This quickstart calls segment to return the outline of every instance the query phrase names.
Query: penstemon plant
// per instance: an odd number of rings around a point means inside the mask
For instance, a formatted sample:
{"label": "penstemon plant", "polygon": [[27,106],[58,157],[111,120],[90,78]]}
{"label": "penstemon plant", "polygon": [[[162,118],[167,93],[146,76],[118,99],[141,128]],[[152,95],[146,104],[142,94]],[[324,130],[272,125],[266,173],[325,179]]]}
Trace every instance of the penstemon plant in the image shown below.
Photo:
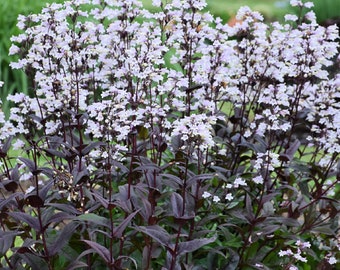
{"label": "penstemon plant", "polygon": [[0,198],[0,269],[309,269],[329,269],[338,266],[340,241],[339,235],[340,127],[340,86],[338,42],[338,30],[336,26],[323,27],[317,24],[312,3],[292,0],[290,4],[300,10],[300,16],[286,14],[284,23],[264,23],[262,15],[244,6],[238,11],[236,25],[230,27],[204,10],[205,0],[171,1],[154,0],[155,11],[151,13],[135,0],[71,0],[64,3],[47,5],[41,13],[19,18],[18,26],[24,33],[12,38],[11,54],[19,55],[20,60],[11,64],[12,68],[26,70],[33,96],[18,93],[7,97],[13,104],[8,119],[0,113],[1,167]]}

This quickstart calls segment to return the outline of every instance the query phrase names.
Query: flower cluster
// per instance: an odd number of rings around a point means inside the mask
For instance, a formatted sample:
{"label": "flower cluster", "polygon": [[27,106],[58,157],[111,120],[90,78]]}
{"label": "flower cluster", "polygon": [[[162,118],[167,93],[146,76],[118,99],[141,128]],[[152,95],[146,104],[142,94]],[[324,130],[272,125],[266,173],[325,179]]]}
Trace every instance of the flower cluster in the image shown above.
{"label": "flower cluster", "polygon": [[[145,126],[153,133],[156,126],[164,126],[160,135],[168,140],[180,133],[185,142],[189,136],[196,137],[190,142],[200,144],[202,150],[213,147],[212,132],[213,118],[220,113],[221,104],[232,103],[235,108],[235,117],[240,118],[245,138],[250,140],[257,135],[261,137],[278,132],[289,132],[296,126],[291,117],[301,111],[307,111],[307,119],[314,123],[316,133],[318,124],[328,124],[327,134],[318,140],[330,154],[339,152],[337,114],[338,108],[333,108],[339,80],[328,80],[327,69],[336,52],[336,27],[324,28],[316,24],[314,20],[294,28],[289,24],[272,23],[270,31],[260,14],[245,7],[240,9],[237,18],[242,22],[233,27],[223,25],[219,19],[215,19],[208,13],[197,12],[205,6],[204,1],[190,1],[185,4],[175,1],[164,6],[162,11],[154,14],[142,9],[138,1],[130,1],[123,5],[119,2],[111,3],[102,9],[82,10],[82,3],[98,5],[97,1],[71,1],[64,4],[53,4],[45,8],[41,15],[20,16],[18,26],[26,32],[11,39],[18,44],[30,44],[26,47],[13,45],[9,53],[25,55],[19,62],[12,64],[13,68],[24,68],[30,71],[36,83],[35,90],[38,99],[18,96],[11,99],[25,109],[21,112],[33,114],[41,120],[35,120],[37,130],[44,128],[47,135],[60,134],[65,121],[61,120],[66,111],[72,112],[67,122],[76,122],[75,115],[85,111],[89,117],[85,124],[87,133],[95,137],[122,142],[139,126]],[[245,115],[244,104],[254,104],[253,115]],[[16,111],[10,119],[23,124]],[[291,1],[293,6],[302,6],[302,1]],[[142,22],[134,21],[138,17],[148,18]],[[316,115],[323,117],[315,124]],[[106,28],[100,20],[108,20]],[[310,4],[305,2],[304,7],[311,8]],[[188,124],[192,124],[192,130],[187,130]],[[325,101],[333,105],[324,107]],[[161,2],[156,0],[155,5],[160,6]],[[82,20],[91,17],[95,20]],[[208,121],[203,119],[210,115]],[[26,132],[23,125],[21,131]],[[195,11],[185,13],[191,9]]]}
{"label": "flower cluster", "polygon": [[312,245],[308,242],[302,242],[299,240],[295,243],[296,247],[296,251],[294,253],[291,249],[283,250],[280,251],[279,254],[280,257],[287,256],[292,256],[295,260],[303,262],[307,262],[307,259],[301,255],[304,250],[310,248],[311,246]]}
{"label": "flower cluster", "polygon": [[202,152],[214,146],[213,138],[211,132],[212,128],[212,124],[215,124],[215,119],[211,117],[207,117],[206,115],[199,115],[193,114],[183,118],[179,120],[175,120],[173,124],[173,130],[171,136],[180,136],[182,141],[187,142],[187,140],[189,145],[194,142],[194,146],[199,148]]}
{"label": "flower cluster", "polygon": [[[138,0],[73,0],[49,5],[39,14],[19,17],[18,27],[24,32],[13,38],[10,54],[21,56],[17,62],[12,63],[12,68],[25,70],[33,89],[31,95],[16,93],[7,98],[13,105],[8,118],[0,111],[0,165],[7,190],[14,191],[24,178],[34,183],[20,202],[18,198],[11,197],[23,212],[28,205],[38,208],[25,218],[30,223],[32,213],[44,221],[56,212],[48,226],[60,222],[70,238],[73,224],[65,221],[61,210],[67,209],[75,220],[87,223],[82,229],[89,230],[91,221],[101,227],[87,233],[86,237],[96,240],[104,237],[110,248],[99,247],[89,240],[83,240],[97,251],[110,267],[123,268],[122,250],[132,248],[130,243],[143,242],[142,252],[145,269],[149,269],[160,245],[165,246],[167,269],[180,269],[192,256],[181,256],[211,242],[216,238],[193,239],[214,230],[223,238],[238,240],[215,254],[239,253],[238,268],[269,264],[266,260],[280,245],[282,261],[288,258],[298,264],[307,262],[304,251],[312,248],[311,243],[298,241],[290,248],[282,246],[281,232],[324,232],[323,225],[337,216],[334,196],[339,178],[340,132],[340,74],[330,71],[338,57],[337,26],[324,27],[317,24],[312,3],[292,0],[290,4],[306,11],[299,16],[287,14],[284,23],[265,23],[263,16],[247,7],[242,7],[236,16],[238,23],[231,27],[204,10],[205,0],[173,1],[154,0],[155,12],[146,11]],[[47,248],[47,230],[40,225],[36,240],[43,258],[51,264],[58,248]],[[12,169],[6,158],[12,137],[16,137],[12,148],[25,150]],[[222,211],[210,219],[204,216],[215,208]],[[122,234],[132,219],[134,233]],[[260,252],[253,265],[248,260],[258,248]],[[54,208],[43,215],[44,206]],[[211,199],[214,204],[204,203],[204,199]],[[309,214],[314,210],[321,211],[318,215]],[[122,223],[115,228],[116,217]],[[173,225],[167,218],[180,222]],[[224,264],[213,268],[231,267]],[[334,263],[333,257],[329,257],[329,263]],[[59,206],[66,201],[68,206]],[[119,243],[113,248],[116,238]],[[104,223],[102,213],[107,216]]]}

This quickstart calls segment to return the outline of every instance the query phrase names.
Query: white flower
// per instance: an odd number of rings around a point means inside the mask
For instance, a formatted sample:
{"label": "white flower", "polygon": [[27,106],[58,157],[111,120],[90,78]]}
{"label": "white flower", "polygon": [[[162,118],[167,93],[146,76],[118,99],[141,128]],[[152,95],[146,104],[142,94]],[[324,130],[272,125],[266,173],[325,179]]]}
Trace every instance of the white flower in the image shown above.
{"label": "white flower", "polygon": [[328,259],[328,263],[332,265],[337,263],[337,259],[333,256],[332,256]]}
{"label": "white flower", "polygon": [[286,251],[280,250],[278,254],[280,258],[281,257],[286,256],[286,254],[287,256]]}
{"label": "white flower", "polygon": [[58,128],[58,124],[51,120],[51,121],[46,122],[45,127],[46,133],[48,134],[52,134],[56,132]]}
{"label": "white flower", "polygon": [[109,155],[107,151],[103,151],[102,154],[102,158],[106,159]]}
{"label": "white flower", "polygon": [[25,145],[25,144],[22,140],[18,139],[17,139],[15,143],[12,144],[14,150],[18,150],[23,148]]}
{"label": "white flower", "polygon": [[205,191],[204,192],[202,195],[202,197],[206,199],[207,198],[211,197],[211,194],[209,192]]}
{"label": "white flower", "polygon": [[14,55],[18,53],[19,53],[20,49],[19,47],[13,44],[12,44],[9,50],[9,55]]}
{"label": "white flower", "polygon": [[217,196],[213,196],[213,202],[217,203],[220,202],[220,198]]}
{"label": "white flower", "polygon": [[310,8],[314,7],[314,3],[312,2],[306,2],[305,4],[304,2],[304,7],[309,8]]}
{"label": "white flower", "polygon": [[309,21],[313,23],[316,23],[316,15],[314,11],[310,11],[305,14],[305,18]]}
{"label": "white flower", "polygon": [[287,14],[284,16],[286,22],[287,21],[293,21],[294,22],[298,20],[298,17],[295,15],[291,14]]}
{"label": "white flower", "polygon": [[161,0],[153,0],[152,3],[152,5],[156,7],[160,7],[162,2]]}
{"label": "white flower", "polygon": [[182,140],[187,141],[189,138],[199,146],[199,148],[203,151],[210,147],[214,146],[215,142],[213,141],[212,132],[212,125],[216,121],[214,117],[209,117],[202,114],[198,115],[192,114],[194,115],[184,117],[184,118],[175,121],[173,124],[174,130],[173,128],[172,136],[181,135]]}
{"label": "white flower", "polygon": [[307,259],[303,257],[302,257],[300,253],[296,253],[298,254],[294,254],[293,257],[299,261],[306,262],[307,262]]}
{"label": "white flower", "polygon": [[287,249],[289,250],[280,250],[279,253],[280,258],[281,257],[285,256],[289,256],[293,255],[293,253],[291,249]]}
{"label": "white flower", "polygon": [[260,175],[257,176],[252,179],[254,183],[259,184],[263,184],[263,177]]}
{"label": "white flower", "polygon": [[247,186],[246,182],[242,178],[238,177],[234,180],[234,187],[237,188],[240,186]]}
{"label": "white flower", "polygon": [[1,88],[4,84],[4,82],[2,81],[0,81],[0,86]]}
{"label": "white flower", "polygon": [[218,154],[223,156],[226,155],[227,152],[226,149],[220,149],[218,152]]}
{"label": "white flower", "polygon": [[303,5],[302,1],[298,0],[291,0],[290,3],[291,6],[303,6]]}
{"label": "white flower", "polygon": [[236,17],[237,20],[243,20],[245,16],[246,16],[252,12],[252,10],[247,6],[242,6],[238,11]]}
{"label": "white flower", "polygon": [[311,246],[310,242],[303,242],[299,240],[297,240],[296,243],[296,245],[303,249],[306,248],[310,248]]}
{"label": "white flower", "polygon": [[234,198],[232,194],[231,193],[227,193],[229,194],[226,194],[225,199],[229,201],[232,201]]}

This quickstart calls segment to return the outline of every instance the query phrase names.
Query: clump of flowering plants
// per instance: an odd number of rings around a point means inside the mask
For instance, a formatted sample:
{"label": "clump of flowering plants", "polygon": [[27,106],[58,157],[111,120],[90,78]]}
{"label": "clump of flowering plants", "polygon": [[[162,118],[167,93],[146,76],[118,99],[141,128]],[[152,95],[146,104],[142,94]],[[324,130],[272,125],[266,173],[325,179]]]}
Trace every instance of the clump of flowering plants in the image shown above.
{"label": "clump of flowering plants", "polygon": [[310,2],[291,1],[292,5],[301,10],[301,16],[285,15],[285,23],[264,24],[262,15],[245,7],[240,9],[236,18],[241,22],[232,27],[202,10],[207,4],[202,0],[153,1],[155,12],[149,12],[136,0],[74,0],[47,6],[41,13],[19,18],[18,26],[24,33],[12,38],[11,54],[20,55],[20,61],[11,64],[13,68],[24,69],[30,79],[32,90],[30,96],[19,93],[7,97],[13,104],[8,118],[1,112],[1,137],[0,264],[3,269],[301,269],[330,269],[337,264],[339,247],[340,113],[340,75],[336,72],[338,63],[338,30],[336,26],[322,27],[318,25]]}

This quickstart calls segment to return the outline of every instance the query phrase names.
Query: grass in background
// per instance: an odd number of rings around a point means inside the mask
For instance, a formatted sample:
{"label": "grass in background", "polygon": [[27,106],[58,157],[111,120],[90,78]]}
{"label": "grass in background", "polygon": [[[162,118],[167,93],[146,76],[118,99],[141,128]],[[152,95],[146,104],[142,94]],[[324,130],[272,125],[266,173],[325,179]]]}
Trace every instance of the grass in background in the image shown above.
{"label": "grass in background", "polygon": [[12,70],[9,66],[10,62],[15,61],[16,58],[12,56],[8,56],[9,49],[11,45],[10,37],[19,34],[19,30],[16,26],[18,14],[27,15],[33,13],[38,13],[47,3],[56,2],[65,2],[62,0],[46,0],[42,1],[32,0],[1,0],[0,9],[0,31],[0,80],[5,82],[4,86],[0,90],[0,98],[3,103],[1,109],[8,115],[10,105],[6,99],[7,95],[17,92],[21,92],[28,93],[28,85],[26,76],[22,70]]}
{"label": "grass in background", "polygon": [[[264,15],[267,20],[276,20],[284,15],[287,11],[289,4],[289,0],[235,0],[206,0],[208,5],[206,9],[216,16],[220,17],[226,22],[237,13],[238,9],[242,6],[248,6],[255,10],[259,11]],[[152,10],[152,0],[142,0],[145,7]]]}
{"label": "grass in background", "polygon": [[340,0],[314,0],[313,2],[315,6],[314,7],[314,11],[316,12],[319,23],[326,21],[327,19],[336,18],[340,18]]}

